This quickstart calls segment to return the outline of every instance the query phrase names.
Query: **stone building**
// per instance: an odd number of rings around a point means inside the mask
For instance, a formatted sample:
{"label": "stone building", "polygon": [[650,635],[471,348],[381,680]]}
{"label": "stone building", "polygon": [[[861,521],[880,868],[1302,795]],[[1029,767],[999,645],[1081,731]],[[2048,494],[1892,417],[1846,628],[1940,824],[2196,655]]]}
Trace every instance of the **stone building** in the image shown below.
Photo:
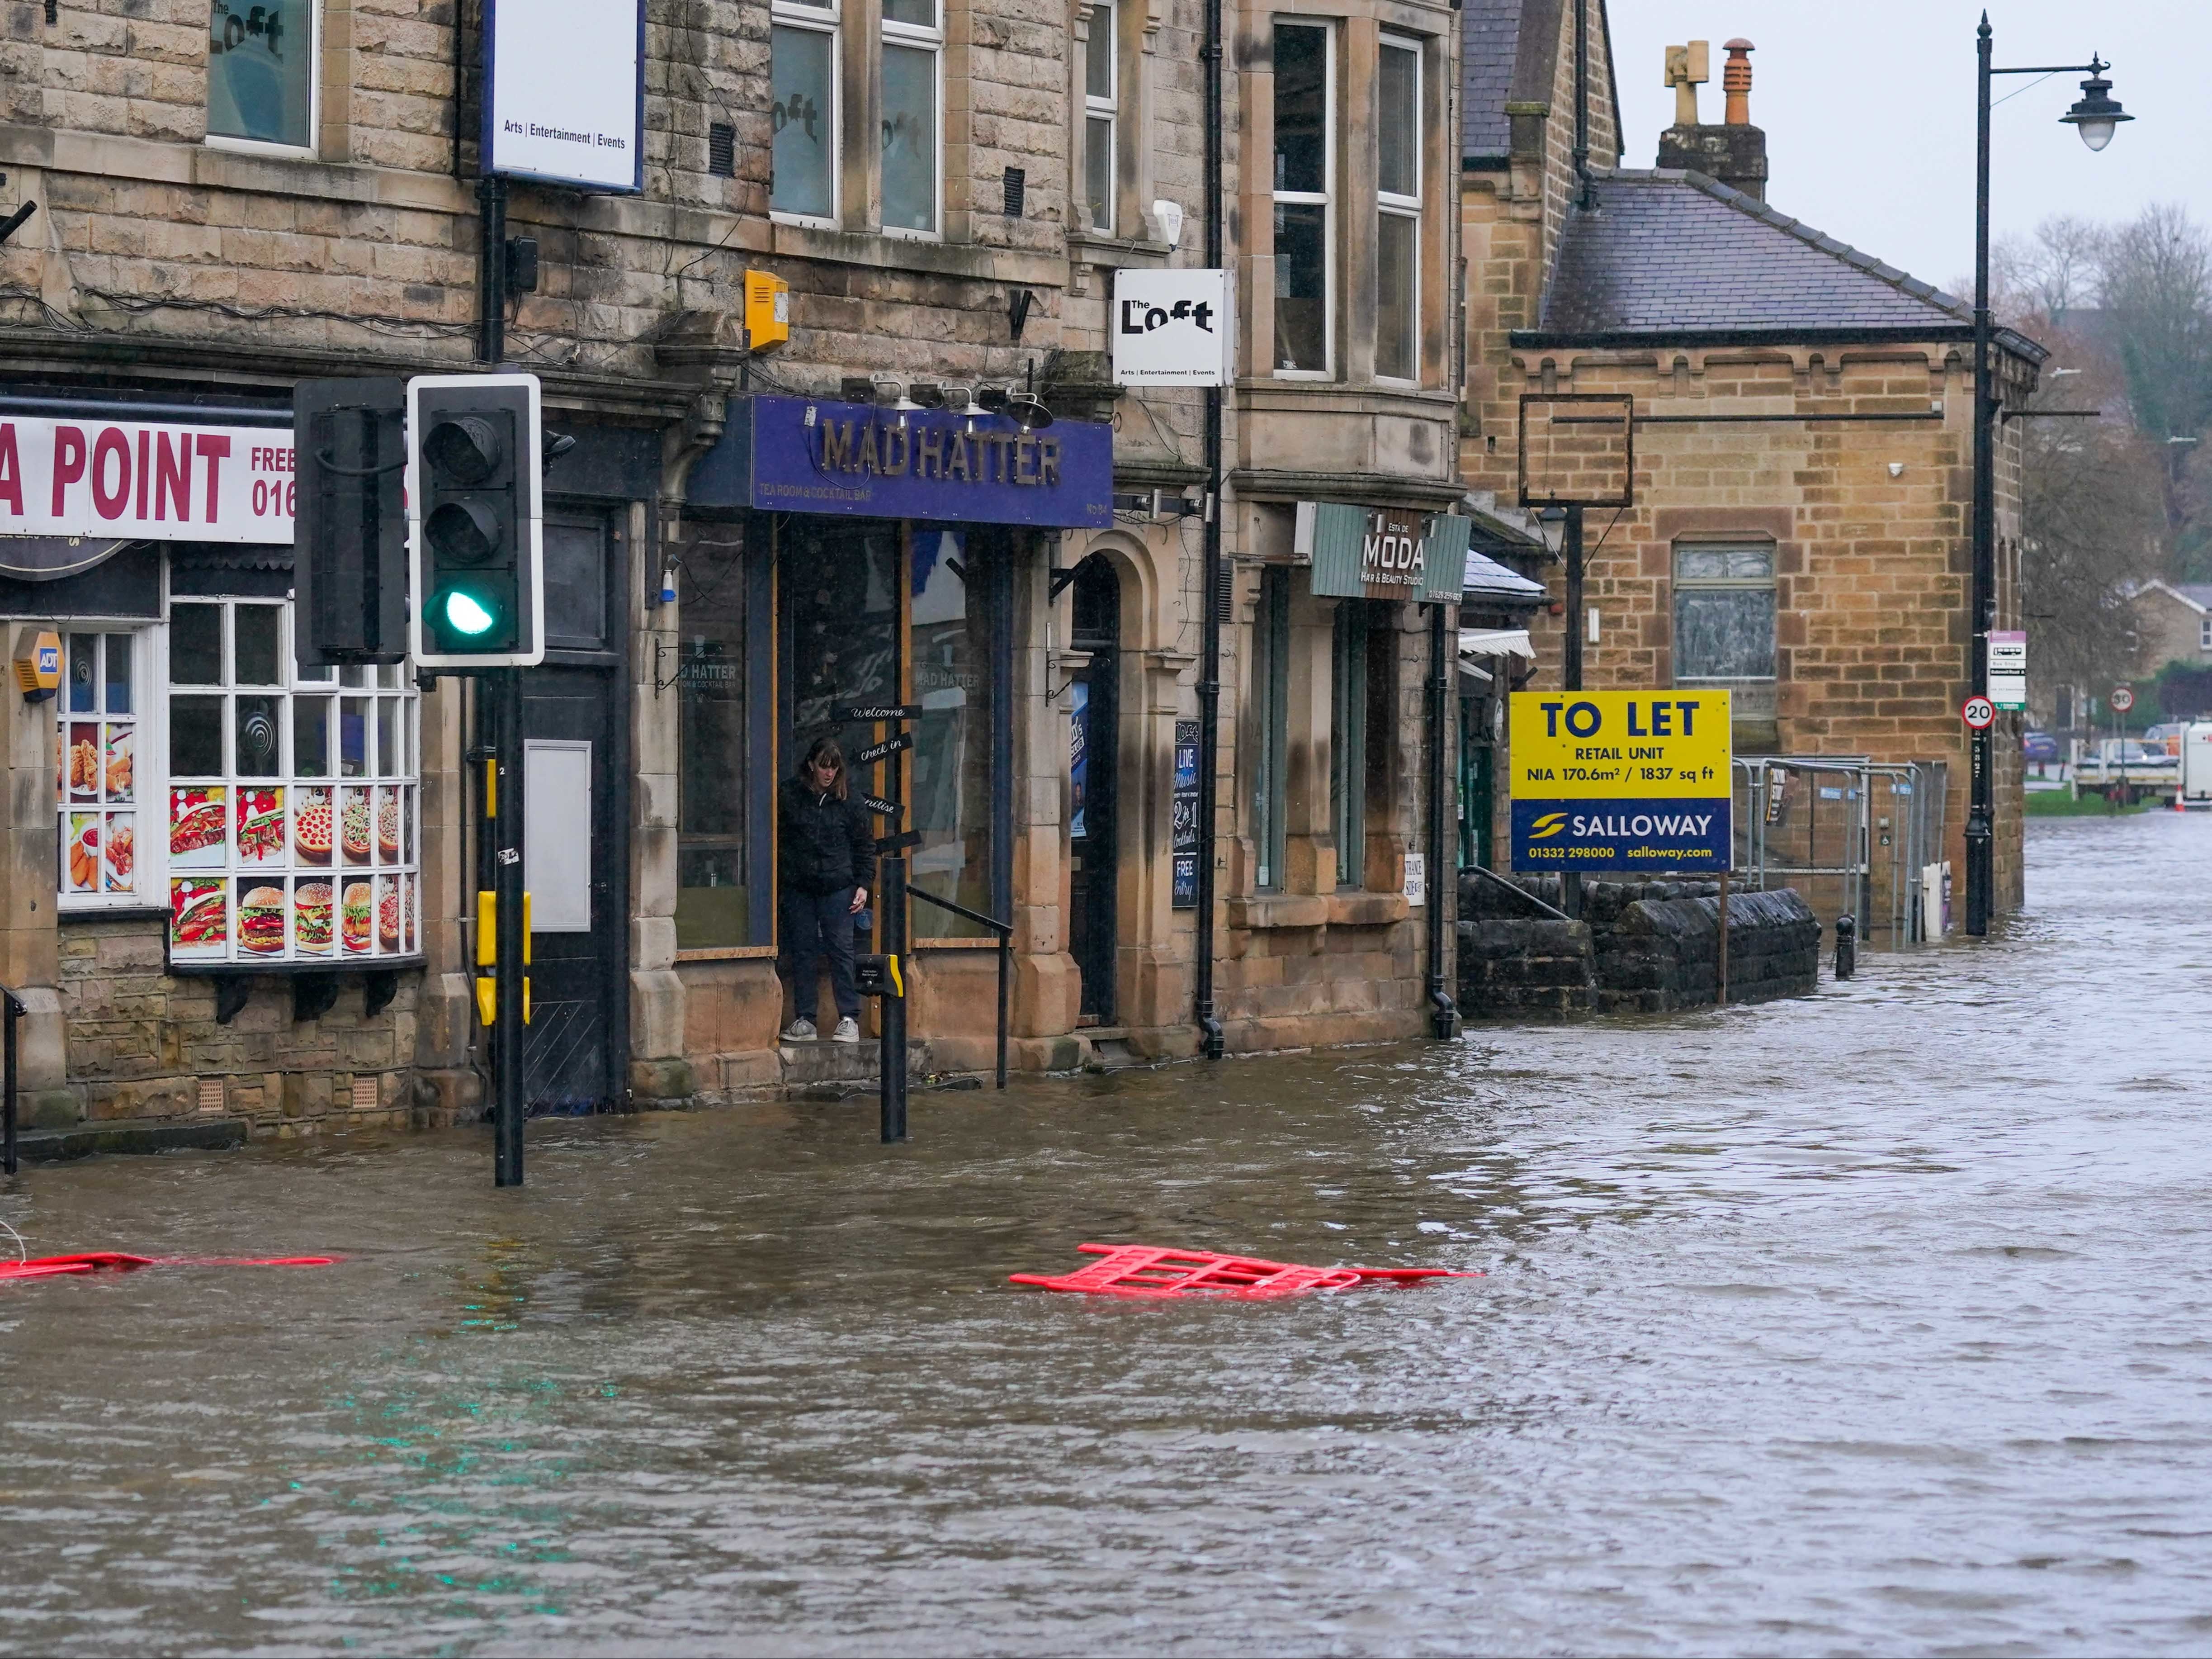
{"label": "stone building", "polygon": [[[1620,167],[1602,1],[1590,8],[1585,180],[1574,170],[1574,12],[1533,0],[1470,0],[1468,34],[1514,40],[1516,70],[1477,110],[1471,54],[1462,210],[1472,269],[1462,467],[1468,482],[1514,499],[1523,396],[1602,393],[1630,400],[1634,420],[1633,505],[1587,513],[1587,578],[1582,613],[1566,616],[1564,569],[1551,569],[1552,609],[1536,619],[1540,686],[1559,686],[1568,628],[1581,634],[1587,687],[1727,686],[1734,692],[1736,753],[1942,763],[1949,785],[1943,828],[1952,866],[1963,872],[1968,746],[1958,709],[1970,689],[1972,311],[1966,304],[1790,217],[1768,203],[1764,134],[1750,124],[1750,42],[1729,42],[1729,119],[1712,126],[1683,119],[1661,137],[1659,169]],[[2018,716],[2002,716],[1997,745],[1997,906],[2016,906],[2022,890]],[[1999,628],[2018,622],[2016,431],[1999,428]],[[1996,357],[2003,401],[2014,407],[2033,391],[2044,349],[2002,329]],[[1679,165],[1691,161],[1729,169],[1724,180]]]}
{"label": "stone building", "polygon": [[[548,424],[577,441],[545,471],[549,652],[526,684],[526,846],[580,857],[589,880],[540,899],[527,1086],[538,1110],[732,1098],[867,1071],[873,1051],[781,1043],[773,787],[813,734],[831,729],[843,701],[919,703],[915,749],[896,763],[918,891],[1012,925],[1014,1064],[1048,1068],[1193,1052],[1199,558],[1206,502],[1198,393],[1115,388],[1106,365],[1115,274],[1202,259],[1202,9],[1195,0],[775,0],[644,7],[636,187],[585,191],[515,177],[503,201],[507,296],[504,359],[541,377]],[[262,1132],[477,1111],[487,1052],[472,1009],[477,699],[462,679],[301,667],[293,646],[291,393],[305,378],[468,372],[483,364],[484,8],[93,0],[19,18],[0,50],[0,209],[37,208],[0,251],[0,603],[14,646],[51,629],[63,646],[60,697],[15,704],[1,973],[29,1003],[23,1073],[40,1122]],[[1223,674],[1217,996],[1232,1048],[1413,1034],[1431,1008],[1405,860],[1423,835],[1431,644],[1416,550],[1454,546],[1459,248],[1449,149],[1460,100],[1455,13],[1422,0],[1351,0],[1303,18],[1231,9],[1225,137],[1242,376],[1225,395],[1229,611]],[[992,1052],[996,950],[987,925],[918,900],[911,1014],[921,1065],[975,1070]],[[750,351],[740,317],[748,272],[788,284],[788,342]],[[1054,421],[1011,420],[1007,400],[1034,390]]]}

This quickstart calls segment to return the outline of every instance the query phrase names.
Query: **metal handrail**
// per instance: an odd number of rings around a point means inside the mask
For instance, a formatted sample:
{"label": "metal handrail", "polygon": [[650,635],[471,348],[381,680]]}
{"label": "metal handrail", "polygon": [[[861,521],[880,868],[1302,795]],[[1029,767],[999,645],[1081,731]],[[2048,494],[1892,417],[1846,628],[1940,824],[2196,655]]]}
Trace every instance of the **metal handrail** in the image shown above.
{"label": "metal handrail", "polygon": [[910,899],[919,899],[948,912],[993,930],[998,940],[997,952],[998,964],[996,1050],[996,1087],[1002,1089],[1006,1086],[1007,1069],[1009,975],[1012,924],[975,911],[921,888],[910,886],[907,890]]}
{"label": "metal handrail", "polygon": [[1472,872],[1490,881],[1547,914],[1561,920],[1572,920],[1564,911],[1554,907],[1525,889],[1479,864],[1465,866],[1462,873]]}
{"label": "metal handrail", "polygon": [[0,1173],[14,1175],[18,1168],[17,1125],[18,1120],[18,1022],[27,1008],[15,990],[0,985],[0,1007],[4,1007],[4,1037],[0,1037]]}

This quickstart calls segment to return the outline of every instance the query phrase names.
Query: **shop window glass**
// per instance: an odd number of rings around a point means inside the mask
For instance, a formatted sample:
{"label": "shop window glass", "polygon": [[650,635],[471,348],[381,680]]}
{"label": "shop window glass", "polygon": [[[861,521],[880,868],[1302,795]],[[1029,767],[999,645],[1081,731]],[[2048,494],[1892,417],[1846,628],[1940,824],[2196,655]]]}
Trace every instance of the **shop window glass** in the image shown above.
{"label": "shop window glass", "polygon": [[[988,590],[965,537],[957,533],[916,530],[912,535],[912,687],[921,709],[909,773],[910,824],[924,839],[911,856],[911,886],[990,914],[991,697],[987,670],[989,646]],[[914,930],[917,937],[983,937],[989,930],[922,902],[914,907]]]}
{"label": "shop window glass", "polygon": [[1274,157],[1274,363],[1278,374],[1324,375],[1331,368],[1331,195],[1334,180],[1333,34],[1324,24],[1278,23],[1273,29]]}
{"label": "shop window glass", "polygon": [[58,897],[64,908],[77,909],[144,902],[138,843],[138,808],[143,798],[140,745],[142,709],[137,706],[138,659],[144,644],[142,634],[72,632],[65,637],[64,693],[58,698]]}
{"label": "shop window glass", "polygon": [[765,936],[767,918],[753,915],[752,896],[758,887],[753,861],[768,856],[768,849],[753,845],[748,832],[748,747],[751,709],[745,565],[735,552],[712,559],[696,549],[686,558],[679,612],[677,676],[679,724],[678,889],[675,920],[679,949],[724,948],[754,943]]}
{"label": "shop window glass", "polygon": [[[413,764],[418,696],[397,671],[342,670],[342,679],[364,693],[337,698],[293,668],[288,606],[264,601],[179,601],[171,611],[169,683],[168,718],[170,767],[155,799],[166,795],[166,845],[161,849],[173,961],[371,961],[421,955],[417,780]],[[343,782],[331,781],[331,720],[336,702]]]}
{"label": "shop window glass", "polygon": [[316,40],[316,0],[212,0],[208,64],[208,133],[215,137],[306,149],[313,143]]}
{"label": "shop window glass", "polygon": [[[932,234],[938,229],[938,170],[939,143],[937,81],[939,55],[933,44],[890,44],[892,17],[886,7],[886,40],[882,56],[882,191],[884,229]],[[904,40],[911,38],[902,31],[896,38]]]}
{"label": "shop window glass", "polygon": [[1112,3],[1097,3],[1089,8],[1085,52],[1085,169],[1089,227],[1104,235],[1115,230],[1115,135],[1118,106],[1116,10]]}
{"label": "shop window glass", "polygon": [[1421,52],[1417,43],[1384,39],[1377,56],[1377,284],[1376,375],[1381,378],[1411,381],[1419,379],[1419,335],[1421,189],[1420,142],[1422,122]]}
{"label": "shop window glass", "polygon": [[835,7],[787,3],[779,0],[771,32],[772,135],[771,207],[775,211],[827,221],[836,217],[839,134],[836,99],[836,14]]}
{"label": "shop window glass", "polygon": [[606,650],[609,546],[606,525],[601,519],[556,518],[549,515],[542,527],[545,584],[545,620],[548,644],[555,650]]}
{"label": "shop window glass", "polygon": [[1253,814],[1256,887],[1263,891],[1283,887],[1286,816],[1285,779],[1288,717],[1288,668],[1290,651],[1288,571],[1279,566],[1263,569],[1253,633],[1254,652],[1251,682],[1255,743]]}
{"label": "shop window glass", "polygon": [[1776,600],[1773,549],[1770,546],[1680,547],[1675,553],[1675,683],[1686,686],[1773,680],[1776,670]]}
{"label": "shop window glass", "polygon": [[1339,601],[1333,620],[1332,666],[1333,718],[1330,790],[1332,830],[1338,856],[1338,886],[1354,888],[1364,884],[1367,762],[1368,649],[1366,602],[1355,598]]}

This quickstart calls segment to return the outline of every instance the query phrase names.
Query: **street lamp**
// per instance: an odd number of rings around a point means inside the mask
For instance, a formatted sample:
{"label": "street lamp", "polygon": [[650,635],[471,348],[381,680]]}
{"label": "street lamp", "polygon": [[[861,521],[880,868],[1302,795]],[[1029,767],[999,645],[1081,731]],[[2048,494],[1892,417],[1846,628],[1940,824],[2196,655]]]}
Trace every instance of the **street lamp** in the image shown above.
{"label": "street lamp", "polygon": [[[2088,65],[1992,67],[1993,34],[1985,11],[1978,27],[1976,288],[1974,355],[1975,391],[1972,619],[1972,685],[1977,694],[1989,695],[1988,637],[1995,619],[1995,438],[2002,412],[1994,390],[1990,357],[1994,326],[1990,304],[1990,196],[1991,80],[1996,75],[2045,75],[2087,71],[2081,98],[2061,119],[2075,127],[2092,152],[2104,150],[2119,122],[2134,119],[2110,97],[2111,83],[2102,74],[2110,65],[2094,55]],[[1993,797],[1991,728],[1971,735],[1971,808],[1966,826],[1966,933],[1984,936],[1993,906]]]}

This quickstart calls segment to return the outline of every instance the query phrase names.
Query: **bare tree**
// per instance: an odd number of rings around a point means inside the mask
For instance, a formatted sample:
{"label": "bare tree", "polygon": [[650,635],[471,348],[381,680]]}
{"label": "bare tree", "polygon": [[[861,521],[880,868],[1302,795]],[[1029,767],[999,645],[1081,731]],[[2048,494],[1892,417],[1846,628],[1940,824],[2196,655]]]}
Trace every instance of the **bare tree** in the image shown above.
{"label": "bare tree", "polygon": [[2123,370],[2130,412],[2137,432],[2164,453],[2159,485],[2166,515],[2170,562],[2176,574],[2185,574],[2204,554],[2203,498],[2190,453],[2212,426],[2212,239],[2179,206],[2154,205],[2112,235],[2102,261],[2100,297],[2114,351]]}
{"label": "bare tree", "polygon": [[2160,464],[2150,446],[2124,423],[2112,420],[2063,418],[2023,420],[2021,581],[2035,677],[2045,684],[2086,685],[2130,677],[2139,668],[2133,595],[2164,567],[2163,523],[2159,504]]}
{"label": "bare tree", "polygon": [[2068,214],[2043,219],[2030,237],[2002,237],[1993,247],[1991,265],[1993,302],[2001,315],[2035,314],[2063,329],[2069,313],[2095,300],[2110,234],[2106,228]]}

